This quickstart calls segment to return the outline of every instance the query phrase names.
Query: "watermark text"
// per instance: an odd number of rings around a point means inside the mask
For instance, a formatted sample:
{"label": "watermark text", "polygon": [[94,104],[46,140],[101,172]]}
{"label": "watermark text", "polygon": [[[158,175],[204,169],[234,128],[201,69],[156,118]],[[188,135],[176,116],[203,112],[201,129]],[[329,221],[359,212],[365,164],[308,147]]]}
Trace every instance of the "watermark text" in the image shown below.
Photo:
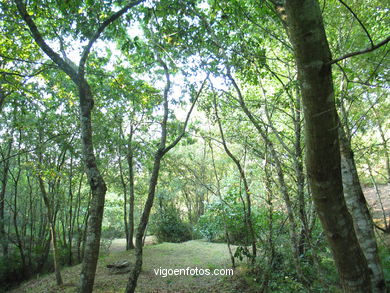
{"label": "watermark text", "polygon": [[233,269],[205,269],[196,267],[178,268],[174,269],[170,268],[164,268],[160,267],[156,269],[154,269],[154,271],[155,275],[160,276],[164,278],[170,276],[232,276],[234,272]]}

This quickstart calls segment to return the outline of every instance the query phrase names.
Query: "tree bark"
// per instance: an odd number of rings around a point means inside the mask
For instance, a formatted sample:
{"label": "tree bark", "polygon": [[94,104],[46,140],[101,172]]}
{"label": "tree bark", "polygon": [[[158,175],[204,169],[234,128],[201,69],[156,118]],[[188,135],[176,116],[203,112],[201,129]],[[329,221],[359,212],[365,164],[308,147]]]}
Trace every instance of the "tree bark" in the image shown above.
{"label": "tree bark", "polygon": [[287,0],[285,5],[288,30],[294,49],[302,95],[305,121],[306,156],[306,166],[314,202],[320,219],[329,243],[339,273],[342,286],[345,292],[371,292],[370,279],[367,264],[354,232],[352,219],[347,209],[343,194],[342,181],[340,165],[340,153],[338,137],[338,123],[336,114],[331,66],[327,64],[331,60],[331,56],[323,24],[321,10],[316,0]]}
{"label": "tree bark", "polygon": [[[5,203],[6,185],[7,187],[9,168],[10,164],[9,160],[5,160],[3,164],[3,172],[1,180],[0,199],[0,239],[2,248],[2,252],[3,256],[7,256],[8,254],[8,241],[5,228]],[[9,158],[12,147],[12,138],[10,138],[8,142],[8,145],[7,154],[3,155],[2,153],[3,160],[5,156]]]}
{"label": "tree bark", "polygon": [[160,149],[155,153],[153,168],[149,184],[149,188],[148,195],[140,221],[137,232],[136,236],[135,249],[135,253],[136,261],[133,269],[130,275],[125,292],[128,293],[134,293],[137,283],[138,278],[141,271],[143,262],[142,258],[143,252],[143,237],[146,229],[150,214],[151,209],[153,205],[155,194],[155,190],[157,185],[159,172],[160,168],[161,160],[164,154],[162,149]]}
{"label": "tree bark", "polygon": [[71,266],[73,262],[73,250],[72,252],[73,247],[73,243],[74,223],[74,219],[73,202],[74,196],[72,180],[73,182],[73,154],[71,154],[70,163],[69,185],[68,193],[69,197],[69,211],[68,209],[69,217],[69,221],[68,242],[68,265]]}
{"label": "tree bark", "polygon": [[[56,279],[57,285],[61,285],[64,283],[63,282],[60,270],[60,265],[58,255],[59,257],[58,251],[56,233],[55,224],[54,207],[52,201],[50,200],[45,188],[43,180],[41,176],[39,175],[38,177],[39,185],[41,192],[47,211],[47,216],[49,224],[52,243],[53,253],[53,261]],[[40,162],[41,160],[41,154],[39,154],[40,158]]]}
{"label": "tree bark", "polygon": [[134,201],[135,197],[134,182],[134,162],[133,145],[133,141],[132,141],[134,129],[132,125],[131,124],[130,131],[130,132],[127,144],[127,158],[129,177],[129,199],[128,222],[128,229],[127,250],[134,249],[135,247],[133,242],[134,228]]}
{"label": "tree bark", "polygon": [[[120,180],[122,185],[124,203],[123,204],[123,209],[124,215],[123,220],[125,233],[126,241],[126,250],[128,250],[129,242],[129,235],[127,209],[128,204],[127,201],[127,185],[124,178],[123,174],[122,159],[121,143],[120,141],[118,148],[118,156],[119,156],[118,160]],[[120,125],[120,129],[122,133],[121,127]]]}
{"label": "tree bark", "polygon": [[91,190],[92,196],[90,203],[88,224],[87,228],[83,262],[80,277],[80,287],[79,292],[86,293],[92,292],[99,253],[100,245],[101,229],[106,191],[107,189],[105,182],[98,168],[94,152],[92,138],[92,134],[91,111],[94,103],[89,84],[84,79],[80,82],[79,89],[80,113],[82,148],[85,169]]}
{"label": "tree bark", "polygon": [[346,135],[340,124],[339,134],[341,158],[341,164],[344,195],[347,206],[353,218],[355,231],[361,248],[365,257],[370,270],[371,284],[372,293],[386,293],[386,285],[381,264],[378,253],[378,249],[372,220],[360,183],[352,150]]}

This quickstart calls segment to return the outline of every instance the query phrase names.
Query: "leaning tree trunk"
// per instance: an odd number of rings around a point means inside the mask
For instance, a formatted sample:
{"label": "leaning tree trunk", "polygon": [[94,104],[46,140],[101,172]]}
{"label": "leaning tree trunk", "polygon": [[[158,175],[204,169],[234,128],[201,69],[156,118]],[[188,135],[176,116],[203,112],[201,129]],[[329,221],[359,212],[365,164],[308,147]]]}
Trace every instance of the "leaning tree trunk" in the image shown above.
{"label": "leaning tree trunk", "polygon": [[146,200],[136,236],[135,249],[136,263],[129,277],[125,292],[128,293],[134,293],[142,267],[143,242],[148,223],[151,210],[154,200],[156,187],[158,182],[158,178],[160,169],[161,161],[164,155],[177,145],[185,134],[186,129],[190,116],[199,97],[203,89],[208,76],[204,81],[195,96],[192,104],[185,120],[182,131],[173,142],[166,146],[167,136],[167,126],[169,111],[168,94],[169,94],[171,82],[168,68],[165,62],[159,56],[158,52],[156,52],[157,58],[164,69],[166,80],[166,85],[164,89],[163,102],[164,113],[161,125],[161,133],[159,147],[155,153],[153,167],[149,183],[148,195]]}
{"label": "leaning tree trunk", "polygon": [[370,270],[371,284],[371,289],[373,293],[386,293],[386,287],[383,272],[378,253],[378,249],[376,241],[372,219],[369,211],[367,207],[367,203],[361,187],[351,147],[346,135],[340,125],[339,135],[341,158],[341,164],[343,184],[344,194],[347,206],[353,218],[355,230],[360,246],[367,261],[368,266]]}
{"label": "leaning tree trunk", "polygon": [[285,8],[289,34],[294,48],[302,94],[305,122],[306,156],[306,165],[309,181],[313,196],[313,200],[326,235],[339,273],[342,286],[345,292],[362,292],[366,293],[371,291],[369,273],[366,261],[354,232],[352,219],[347,209],[343,194],[340,160],[340,153],[338,137],[338,123],[335,106],[331,66],[331,55],[324,28],[320,7],[316,0],[287,0]]}
{"label": "leaning tree trunk", "polygon": [[251,207],[252,202],[251,197],[251,193],[245,172],[239,160],[231,152],[228,147],[226,141],[223,130],[221,121],[218,114],[218,108],[215,96],[214,97],[214,104],[215,114],[222,141],[222,144],[226,154],[229,156],[236,166],[240,174],[240,177],[244,184],[245,193],[246,197],[246,208],[244,204],[245,223],[250,235],[251,240],[252,252],[251,260],[253,265],[255,263],[255,259],[257,255],[256,241],[256,237],[253,226]]}

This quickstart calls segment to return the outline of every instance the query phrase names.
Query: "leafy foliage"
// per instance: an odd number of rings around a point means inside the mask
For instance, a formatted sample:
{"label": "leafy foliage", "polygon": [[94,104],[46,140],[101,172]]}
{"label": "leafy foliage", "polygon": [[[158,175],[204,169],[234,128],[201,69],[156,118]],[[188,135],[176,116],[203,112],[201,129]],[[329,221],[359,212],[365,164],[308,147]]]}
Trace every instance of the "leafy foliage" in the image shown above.
{"label": "leafy foliage", "polygon": [[191,227],[188,223],[184,223],[181,219],[179,210],[172,206],[168,206],[161,209],[154,215],[152,222],[151,233],[154,234],[159,242],[169,242],[178,243],[190,240],[192,239],[192,231]]}

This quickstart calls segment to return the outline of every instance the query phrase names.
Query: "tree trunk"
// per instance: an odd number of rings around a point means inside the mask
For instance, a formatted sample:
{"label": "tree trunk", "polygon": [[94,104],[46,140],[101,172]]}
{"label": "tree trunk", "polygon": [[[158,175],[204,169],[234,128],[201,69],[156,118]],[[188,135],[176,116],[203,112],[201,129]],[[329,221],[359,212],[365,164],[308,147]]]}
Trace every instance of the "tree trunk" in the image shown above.
{"label": "tree trunk", "polygon": [[91,111],[94,103],[89,84],[83,79],[79,85],[80,113],[82,148],[83,157],[86,172],[92,194],[89,210],[89,215],[84,252],[82,270],[80,276],[80,285],[79,292],[86,293],[92,292],[99,253],[100,246],[101,228],[103,215],[105,196],[107,188],[104,180],[97,166],[96,159],[94,153],[92,138],[92,134]]}
{"label": "tree trunk", "polygon": [[63,282],[60,270],[60,264],[59,260],[58,247],[57,243],[56,234],[55,223],[50,223],[51,238],[52,240],[53,254],[54,266],[55,274],[57,285],[61,285],[64,283]]}
{"label": "tree trunk", "polygon": [[169,111],[168,94],[169,94],[171,82],[168,68],[166,64],[156,51],[157,59],[164,69],[166,80],[166,85],[164,89],[163,102],[164,113],[161,125],[161,134],[159,147],[154,156],[154,160],[153,167],[149,183],[148,197],[147,197],[136,235],[136,242],[135,249],[136,263],[129,277],[125,292],[128,293],[134,293],[139,275],[141,271],[142,265],[143,242],[148,222],[151,209],[153,205],[155,194],[155,190],[157,185],[161,161],[164,155],[170,150],[175,147],[184,135],[191,114],[196,102],[198,99],[204,87],[206,79],[204,81],[195,96],[191,107],[188,113],[181,133],[173,142],[166,146],[167,136],[167,126]]}
{"label": "tree trunk", "polygon": [[128,141],[127,146],[127,157],[129,176],[129,199],[128,222],[128,234],[127,245],[126,249],[128,250],[130,249],[134,249],[133,237],[134,235],[134,201],[135,197],[134,186],[134,159],[132,141],[133,134],[134,130],[132,124],[131,127]]}
{"label": "tree trunk", "polygon": [[223,130],[221,122],[218,114],[218,110],[215,95],[214,98],[214,105],[216,118],[222,141],[223,147],[226,153],[232,160],[235,164],[239,172],[241,180],[243,181],[246,198],[246,209],[244,203],[244,207],[245,223],[247,227],[250,234],[250,240],[252,248],[252,253],[251,260],[253,265],[257,254],[256,241],[256,235],[254,231],[252,220],[251,205],[251,192],[247,181],[245,172],[240,162],[231,152],[228,147],[225,139]]}
{"label": "tree trunk", "polygon": [[[47,211],[47,218],[49,223],[51,239],[52,240],[53,256],[53,262],[54,266],[57,285],[62,285],[63,281],[61,276],[59,260],[58,256],[59,256],[57,248],[57,242],[55,230],[55,226],[54,205],[50,199],[46,191],[46,190],[42,177],[39,175],[38,177],[39,185],[41,192]],[[42,163],[41,156],[41,154],[39,154],[39,158],[40,164]]]}
{"label": "tree trunk", "polygon": [[127,185],[124,178],[123,174],[122,161],[121,143],[120,141],[118,148],[118,160],[120,180],[122,185],[123,193],[123,200],[124,198],[123,209],[124,215],[123,220],[125,233],[126,241],[126,250],[129,250],[129,236],[127,209]]}
{"label": "tree trunk", "polygon": [[155,190],[157,185],[160,166],[161,160],[164,154],[160,148],[156,154],[154,159],[154,163],[152,173],[149,184],[149,188],[148,195],[140,221],[137,232],[136,237],[136,243],[135,250],[136,262],[132,271],[129,278],[125,292],[128,293],[134,293],[137,283],[138,278],[141,271],[142,265],[143,243],[143,239],[144,233],[146,229],[151,209],[152,208],[155,195]]}
{"label": "tree trunk", "polygon": [[74,200],[73,186],[72,182],[73,176],[73,156],[71,153],[70,164],[69,185],[68,193],[69,195],[69,212],[68,210],[69,216],[69,221],[68,242],[68,265],[71,266],[73,262],[73,250],[72,252],[73,246],[73,241],[74,225],[73,198]]}
{"label": "tree trunk", "polygon": [[297,89],[296,98],[296,105],[293,104],[292,111],[294,126],[294,157],[293,161],[295,174],[296,178],[297,192],[298,205],[299,217],[302,225],[301,230],[301,234],[299,240],[299,255],[304,255],[306,250],[310,244],[310,236],[306,213],[306,205],[304,189],[305,183],[305,178],[303,166],[303,160],[302,139],[301,132],[302,128],[301,117],[301,109],[302,111],[300,93]]}
{"label": "tree trunk", "polygon": [[[0,239],[2,248],[2,252],[3,256],[7,256],[8,254],[8,241],[5,228],[5,198],[6,188],[8,180],[9,167],[10,163],[9,164],[9,159],[8,159],[4,161],[2,178],[1,179],[0,200]],[[5,156],[7,159],[10,155],[11,150],[12,146],[12,139],[10,139],[9,138],[7,154],[3,155],[3,160]]]}
{"label": "tree trunk", "polygon": [[305,121],[306,155],[306,166],[314,202],[320,219],[328,240],[339,273],[342,286],[345,292],[370,292],[370,280],[367,264],[354,232],[352,219],[347,209],[343,194],[340,164],[340,153],[338,137],[338,121],[336,115],[331,67],[328,63],[331,59],[331,56],[322,20],[321,10],[316,0],[286,0],[286,18],[288,29],[294,49],[302,95]]}
{"label": "tree trunk", "polygon": [[58,65],[61,70],[69,76],[78,88],[79,92],[79,103],[82,151],[85,168],[92,194],[89,210],[89,216],[87,229],[82,269],[80,276],[80,285],[79,292],[88,293],[92,292],[99,253],[101,230],[104,206],[105,196],[107,188],[104,180],[98,168],[94,152],[92,137],[91,111],[94,104],[93,96],[89,85],[85,78],[85,66],[91,49],[96,40],[100,37],[101,33],[113,22],[119,18],[129,10],[144,0],[136,0],[129,3],[114,13],[103,21],[92,36],[91,35],[86,46],[84,46],[79,65],[71,64],[57,53],[46,43],[32,18],[27,11],[25,4],[22,0],[14,0],[20,15],[26,23],[36,43],[47,55],[52,60]]}
{"label": "tree trunk", "polygon": [[341,158],[341,164],[344,195],[347,206],[353,218],[356,235],[370,270],[371,284],[372,293],[386,293],[386,287],[383,272],[378,253],[378,249],[376,241],[372,219],[369,211],[367,207],[367,203],[362,190],[361,187],[352,151],[348,140],[340,124],[339,134]]}

